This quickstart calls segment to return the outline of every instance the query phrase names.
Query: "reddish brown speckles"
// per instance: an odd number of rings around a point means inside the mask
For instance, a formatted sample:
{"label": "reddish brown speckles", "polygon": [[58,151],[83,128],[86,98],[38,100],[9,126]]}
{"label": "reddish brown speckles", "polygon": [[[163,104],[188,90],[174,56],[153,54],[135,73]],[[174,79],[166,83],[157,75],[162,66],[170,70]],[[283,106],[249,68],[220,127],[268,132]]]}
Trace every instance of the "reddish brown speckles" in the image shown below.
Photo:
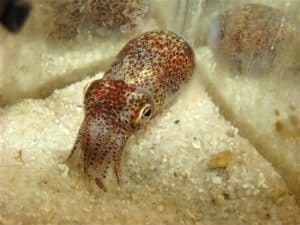
{"label": "reddish brown speckles", "polygon": [[[184,82],[188,80],[194,67],[194,58],[192,50],[183,39],[179,38],[176,34],[160,32],[150,32],[142,35],[128,43],[117,56],[117,60],[106,74],[107,77],[118,79],[122,79],[129,83],[135,84],[147,89],[151,92],[156,105],[160,107],[167,101],[170,96],[168,96],[169,93],[173,93],[178,91]],[[157,91],[157,87],[159,87],[159,92]]]}
{"label": "reddish brown speckles", "polygon": [[77,139],[69,159],[76,159],[83,160],[83,167],[84,171],[89,177],[93,178],[99,187],[106,190],[102,182],[105,179],[107,170],[111,161],[113,164],[113,168],[119,184],[121,173],[121,154],[129,136],[152,118],[159,112],[165,108],[174,97],[176,93],[190,78],[192,74],[194,66],[194,58],[192,50],[188,44],[174,33],[166,32],[149,32],[143,34],[132,40],[124,47],[118,55],[116,60],[107,71],[104,75],[103,79],[93,81],[86,91],[84,102],[85,106],[85,118],[79,131]]}
{"label": "reddish brown speckles", "polygon": [[232,8],[226,11],[222,14],[218,16],[211,22],[208,40],[209,45],[214,51],[218,59],[226,62],[230,69],[236,72],[243,73],[248,72],[253,73],[263,73],[270,72],[275,65],[276,58],[283,49],[285,38],[288,31],[288,23],[286,18],[282,11],[271,7],[259,4],[244,4],[244,5]]}
{"label": "reddish brown speckles", "polygon": [[53,29],[50,34],[50,38],[67,39],[76,37],[80,32],[85,33],[86,29],[91,33],[97,34],[98,33],[105,34],[105,32],[97,32],[99,28],[107,28],[107,30],[119,30],[122,32],[127,32],[140,23],[149,10],[149,1],[141,0],[65,0],[49,0],[51,7],[54,7],[54,20]]}

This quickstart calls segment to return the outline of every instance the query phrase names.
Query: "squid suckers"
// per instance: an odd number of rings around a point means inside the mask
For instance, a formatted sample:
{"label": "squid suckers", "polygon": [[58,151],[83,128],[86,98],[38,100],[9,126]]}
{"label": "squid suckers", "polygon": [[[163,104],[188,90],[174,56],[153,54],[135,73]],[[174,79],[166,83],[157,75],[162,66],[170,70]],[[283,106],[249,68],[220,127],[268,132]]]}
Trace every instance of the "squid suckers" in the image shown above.
{"label": "squid suckers", "polygon": [[174,33],[161,31],[159,32],[148,32],[141,35],[128,42],[120,52],[111,66],[105,73],[102,79],[93,81],[89,86],[85,94],[84,101],[85,116],[79,131],[78,136],[68,160],[73,161],[80,160],[85,174],[96,182],[101,189],[106,190],[103,181],[106,177],[108,167],[111,163],[118,182],[120,182],[121,169],[120,165],[122,153],[128,139],[132,134],[145,125],[160,112],[165,109],[191,77],[194,69],[194,55],[190,46],[181,38]]}

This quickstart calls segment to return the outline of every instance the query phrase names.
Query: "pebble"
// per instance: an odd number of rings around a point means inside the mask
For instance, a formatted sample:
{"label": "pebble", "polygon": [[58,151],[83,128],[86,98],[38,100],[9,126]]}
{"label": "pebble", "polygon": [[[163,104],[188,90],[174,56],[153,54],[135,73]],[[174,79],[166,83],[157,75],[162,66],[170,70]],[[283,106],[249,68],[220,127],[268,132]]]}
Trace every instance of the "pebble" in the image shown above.
{"label": "pebble", "polygon": [[164,211],[164,207],[161,205],[159,205],[157,209],[158,209],[159,212],[163,212]]}
{"label": "pebble", "polygon": [[210,169],[223,168],[227,168],[231,161],[232,161],[233,157],[233,153],[230,151],[224,151],[219,153],[218,153],[212,156],[209,162],[209,167]]}
{"label": "pebble", "polygon": [[222,182],[222,178],[218,176],[214,176],[216,177],[212,177],[212,182],[215,184],[221,184]]}

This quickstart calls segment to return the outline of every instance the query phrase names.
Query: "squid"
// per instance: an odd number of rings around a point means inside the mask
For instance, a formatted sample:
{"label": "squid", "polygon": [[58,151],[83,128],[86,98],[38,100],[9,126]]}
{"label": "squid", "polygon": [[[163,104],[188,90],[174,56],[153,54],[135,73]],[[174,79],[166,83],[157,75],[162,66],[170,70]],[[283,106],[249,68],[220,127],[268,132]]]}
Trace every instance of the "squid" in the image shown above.
{"label": "squid", "polygon": [[133,134],[147,125],[154,117],[167,108],[174,100],[192,76],[195,64],[193,50],[185,40],[174,33],[166,31],[152,31],[141,34],[129,41],[117,55],[115,60],[101,78],[90,83],[86,90],[84,98],[84,109],[85,115],[77,136],[75,143],[67,161],[73,163],[79,160],[85,175],[95,181],[98,187],[106,191],[104,181],[107,175],[107,170],[111,164],[118,183],[120,183],[121,175],[121,159],[123,150],[128,140]]}

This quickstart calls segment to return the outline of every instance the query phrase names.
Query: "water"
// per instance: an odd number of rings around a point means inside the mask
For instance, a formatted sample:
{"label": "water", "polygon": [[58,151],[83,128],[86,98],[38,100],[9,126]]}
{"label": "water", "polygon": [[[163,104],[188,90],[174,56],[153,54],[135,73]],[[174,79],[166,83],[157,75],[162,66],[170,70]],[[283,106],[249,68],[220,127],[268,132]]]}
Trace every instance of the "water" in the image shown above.
{"label": "water", "polygon": [[[0,203],[0,221],[4,224],[255,224],[299,224],[300,172],[300,102],[299,39],[300,9],[298,1],[262,1],[247,8],[247,4],[256,1],[180,0],[148,1],[137,0],[127,3],[116,1],[44,1],[34,0],[30,17],[20,33],[15,36],[0,27],[0,106]],[[94,79],[100,79],[123,46],[134,37],[144,32],[157,29],[172,30],[184,38],[193,47],[196,67],[191,81],[178,95],[176,100],[146,126],[130,138],[122,154],[121,169],[121,184],[117,184],[113,171],[109,171],[106,181],[107,193],[101,190],[82,173],[81,168],[72,168],[64,163],[71,150],[84,116],[83,98],[86,88]]]}

